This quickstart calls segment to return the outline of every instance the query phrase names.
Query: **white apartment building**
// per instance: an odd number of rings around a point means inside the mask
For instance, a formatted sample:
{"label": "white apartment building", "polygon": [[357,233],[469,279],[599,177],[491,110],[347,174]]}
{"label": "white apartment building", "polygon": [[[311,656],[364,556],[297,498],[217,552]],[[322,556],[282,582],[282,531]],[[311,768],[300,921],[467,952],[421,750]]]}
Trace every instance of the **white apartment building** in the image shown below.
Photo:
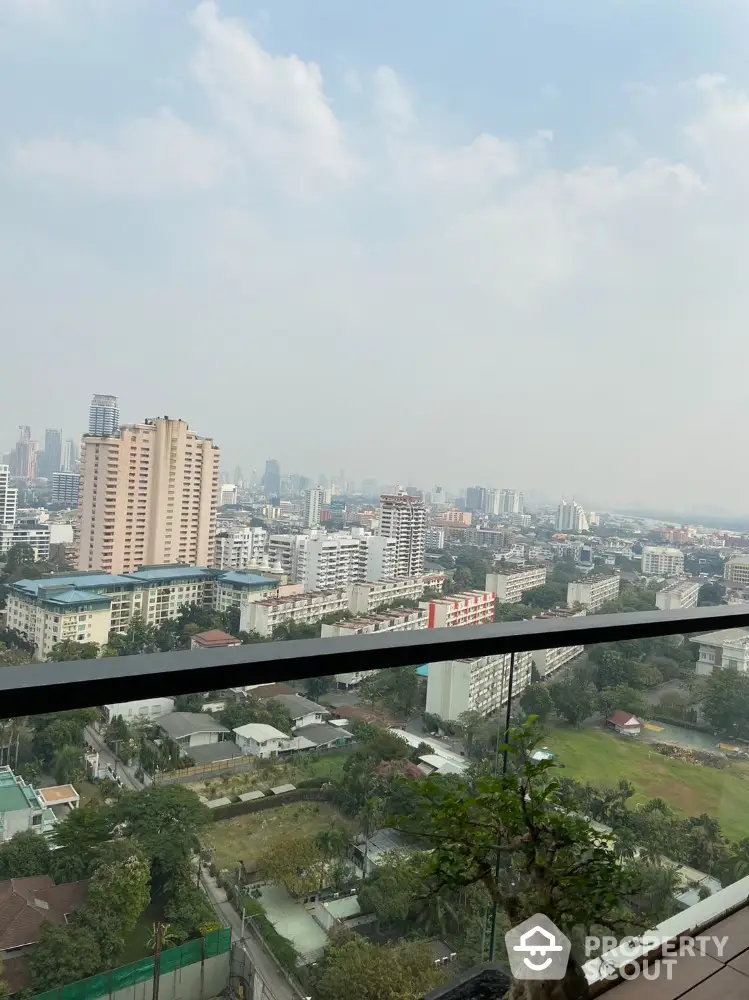
{"label": "white apartment building", "polygon": [[677,580],[669,582],[663,589],[657,592],[655,596],[657,608],[661,610],[673,610],[684,609],[697,606],[699,596],[700,584],[689,580]]}
{"label": "white apartment building", "polygon": [[695,668],[697,676],[711,675],[715,667],[735,669],[740,673],[746,673],[749,668],[749,630],[740,629],[726,629],[690,638],[690,641],[699,644],[699,657]]}
{"label": "white apartment building", "polygon": [[[739,556],[727,561],[724,566],[724,579],[734,583],[745,585],[749,584],[749,556]],[[1,478],[2,472],[2,467],[0,467],[0,506],[2,502],[2,482]]]}
{"label": "white apartment building", "polygon": [[[48,805],[41,790],[36,790],[19,775],[15,775],[8,765],[0,766],[0,844],[10,841],[16,834],[28,832],[40,835],[50,834],[58,820],[57,815]],[[79,798],[72,786],[56,786],[70,790],[75,798]]]}
{"label": "white apartment building", "polygon": [[271,565],[278,565],[291,582],[303,584],[306,591],[328,589],[360,582],[392,579],[396,576],[398,543],[396,539],[368,534],[361,528],[354,528],[350,531],[328,533],[321,529],[311,529],[303,534],[289,535],[271,535],[268,541],[268,557]]}
{"label": "white apartment building", "polygon": [[380,499],[380,535],[395,539],[397,543],[396,555],[395,578],[403,578],[423,575],[427,513],[425,505],[419,497],[402,494],[383,494]]}
{"label": "white apartment building", "polygon": [[254,565],[258,565],[264,560],[268,537],[267,530],[261,527],[252,527],[231,522],[218,521],[216,534],[213,566],[218,569],[227,570],[245,570]]}
{"label": "white apartment building", "polygon": [[307,592],[344,587],[359,580],[361,576],[361,540],[343,532],[329,535],[319,534],[309,538],[307,546],[304,577],[297,582],[302,582]]}
{"label": "white apartment building", "polygon": [[271,534],[268,539],[268,558],[271,565],[279,565],[290,582],[297,583],[303,582],[307,547],[310,535],[290,534]]}
{"label": "white apartment building", "polygon": [[[497,712],[507,703],[509,686],[510,654],[430,663],[427,686],[426,711],[438,715],[441,719],[456,721],[464,711],[477,711],[483,716],[489,716]],[[513,679],[513,698],[520,695],[530,682],[533,659],[530,652],[515,653],[515,667]]]}
{"label": "white apartment building", "polygon": [[[560,668],[584,653],[584,644],[566,647],[558,647],[533,651],[532,656],[534,665],[540,677],[544,678],[557,672]],[[577,617],[582,617],[586,615],[585,611],[566,608],[556,608],[539,615],[543,619]]]}
{"label": "white apartment building", "polygon": [[256,632],[265,637],[270,636],[278,625],[290,621],[299,624],[314,624],[327,615],[349,611],[348,593],[344,587],[335,590],[323,591],[260,600],[248,605],[241,610],[240,631]]}
{"label": "white apartment building", "polygon": [[6,553],[13,547],[17,545],[26,545],[33,549],[35,561],[45,561],[49,559],[50,549],[51,530],[49,524],[18,522],[14,525],[4,527],[0,525],[0,553]]}
{"label": "white apartment building", "polygon": [[0,464],[0,527],[7,526],[12,526],[16,520],[18,505],[18,489],[10,486],[10,470],[8,465],[4,464]]}
{"label": "white apartment building", "polygon": [[425,546],[427,551],[438,551],[444,549],[445,545],[445,529],[442,527],[431,527],[426,531],[425,540]]}
{"label": "white apartment building", "polygon": [[106,645],[110,631],[125,632],[135,615],[147,624],[157,626],[176,617],[183,605],[196,603],[222,611],[238,606],[241,615],[249,603],[277,593],[278,580],[235,571],[225,573],[212,569],[178,566],[145,568],[134,574],[116,576],[99,573],[77,573],[38,580],[21,580],[9,586],[7,598],[8,627],[16,629],[35,645],[37,659],[45,659],[54,644],[66,638]]}
{"label": "white apartment building", "polygon": [[237,485],[230,483],[225,483],[220,485],[219,502],[219,506],[229,505],[232,506],[237,504]]}
{"label": "white apartment building", "polygon": [[516,490],[504,489],[499,490],[498,506],[499,508],[497,512],[500,515],[505,515],[523,513],[524,497],[522,492]]}
{"label": "white apartment building", "polygon": [[145,565],[169,565],[177,563],[195,566],[209,566],[213,563],[216,516],[219,487],[219,450],[210,439],[202,438],[189,429],[186,422],[165,417],[148,420],[142,424],[121,427],[115,436],[84,436],[81,466],[81,517],[78,568],[118,574],[132,572]]}
{"label": "white apartment building", "polygon": [[304,523],[309,527],[315,527],[320,524],[322,510],[325,503],[326,490],[318,487],[305,490],[304,497]]}
{"label": "white apartment building", "polygon": [[483,591],[474,590],[453,594],[420,604],[428,613],[428,628],[455,627],[484,624],[493,622],[495,609],[495,597],[493,593]]}
{"label": "white apartment building", "polygon": [[485,589],[495,594],[498,603],[520,603],[524,593],[545,584],[547,575],[546,567],[541,566],[535,566],[508,572],[489,573],[485,577]]}
{"label": "white apartment building", "polygon": [[[428,611],[421,609],[400,609],[387,613],[375,614],[365,617],[347,620],[331,624],[323,624],[321,632],[321,638],[352,636],[388,632],[408,631],[428,628]],[[359,670],[335,675],[337,684],[347,689],[357,685],[367,676],[375,674],[377,670]]]}
{"label": "white apartment building", "polygon": [[367,582],[394,580],[396,576],[397,564],[397,539],[376,535],[364,534],[362,529],[353,529],[362,533],[358,535],[360,546],[359,580]]}
{"label": "white apartment building", "polygon": [[619,594],[620,578],[618,574],[608,576],[592,577],[584,581],[568,583],[567,604],[571,607],[578,604],[591,611],[596,609],[606,602],[616,600]]}
{"label": "white apartment building", "polygon": [[55,472],[52,476],[52,503],[57,504],[62,504],[70,508],[76,508],[79,506],[80,492],[80,474],[76,472]]}
{"label": "white apartment building", "polygon": [[566,531],[579,532],[588,530],[589,526],[584,509],[574,501],[566,501],[563,499],[558,507],[555,522],[556,531]]}
{"label": "white apartment building", "polygon": [[678,577],[684,575],[684,553],[679,549],[670,547],[650,546],[644,546],[642,552],[641,570],[644,576]]}
{"label": "white apartment building", "polygon": [[446,578],[444,574],[435,573],[414,577],[388,581],[364,582],[351,585],[348,589],[349,601],[349,610],[356,615],[367,615],[381,607],[402,599],[417,600],[422,597],[425,589],[442,590]]}
{"label": "white apartment building", "polygon": [[510,524],[515,527],[523,528],[531,526],[532,521],[531,514],[521,513],[514,513],[509,516]]}
{"label": "white apartment building", "polygon": [[127,722],[138,721],[146,719],[155,719],[173,712],[175,708],[175,700],[171,697],[155,697],[145,700],[138,700],[129,702],[108,704],[103,706],[108,720],[121,717]]}

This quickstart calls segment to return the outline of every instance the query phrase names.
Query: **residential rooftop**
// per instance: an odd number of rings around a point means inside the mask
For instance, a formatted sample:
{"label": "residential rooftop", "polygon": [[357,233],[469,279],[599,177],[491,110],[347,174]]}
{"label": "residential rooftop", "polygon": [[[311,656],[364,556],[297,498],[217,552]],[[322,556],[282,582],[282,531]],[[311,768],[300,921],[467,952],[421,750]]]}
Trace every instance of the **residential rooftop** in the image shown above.
{"label": "residential rooftop", "polygon": [[749,647],[749,630],[739,629],[725,629],[697,636],[690,637],[690,641],[704,645],[722,646],[727,645],[731,645],[738,648],[744,648]]}
{"label": "residential rooftop", "polygon": [[170,737],[176,740],[198,733],[205,732],[227,733],[231,731],[207,713],[173,712],[153,719],[154,723]]}
{"label": "residential rooftop", "polygon": [[122,590],[150,584],[206,580],[253,589],[275,589],[278,585],[277,579],[247,572],[225,571],[202,567],[193,567],[180,564],[168,566],[144,567],[132,573],[116,575],[83,572],[50,577],[38,580],[24,579],[11,584],[11,588],[27,596],[56,600],[61,598],[54,592],[69,590],[86,593],[86,599],[91,600],[91,592],[106,590]]}

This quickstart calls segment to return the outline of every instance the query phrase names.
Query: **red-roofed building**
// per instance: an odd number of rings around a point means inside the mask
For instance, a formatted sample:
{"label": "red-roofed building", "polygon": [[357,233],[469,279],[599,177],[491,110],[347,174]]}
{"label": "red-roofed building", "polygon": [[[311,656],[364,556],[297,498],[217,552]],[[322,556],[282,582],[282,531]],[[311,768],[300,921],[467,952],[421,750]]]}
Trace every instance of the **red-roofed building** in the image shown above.
{"label": "red-roofed building", "polygon": [[191,642],[191,649],[232,647],[241,645],[241,640],[219,629],[214,629],[193,635]]}
{"label": "red-roofed building", "polygon": [[606,721],[606,726],[621,734],[631,736],[636,736],[640,734],[642,726],[642,722],[635,716],[630,713],[620,710],[616,710]]}

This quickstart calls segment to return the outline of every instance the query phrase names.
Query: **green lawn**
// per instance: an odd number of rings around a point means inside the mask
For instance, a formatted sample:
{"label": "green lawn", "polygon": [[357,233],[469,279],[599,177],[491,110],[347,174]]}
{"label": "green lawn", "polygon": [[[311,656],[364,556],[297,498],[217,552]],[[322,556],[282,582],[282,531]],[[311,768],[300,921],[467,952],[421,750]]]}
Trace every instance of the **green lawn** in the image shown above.
{"label": "green lawn", "polygon": [[333,806],[324,802],[298,802],[259,812],[246,814],[216,822],[207,828],[203,836],[203,842],[216,848],[215,862],[219,868],[235,869],[239,861],[257,860],[264,852],[268,844],[276,839],[294,836],[312,836],[336,823],[351,828],[351,823]]}
{"label": "green lawn", "polygon": [[656,797],[663,798],[682,816],[694,816],[706,813],[719,820],[726,835],[734,840],[749,836],[749,764],[731,763],[723,770],[672,760],[658,753],[645,744],[598,729],[574,729],[551,726],[543,742],[557,757],[558,762],[565,767],[560,773],[596,785],[614,785],[622,778],[628,779],[636,789],[635,803]]}

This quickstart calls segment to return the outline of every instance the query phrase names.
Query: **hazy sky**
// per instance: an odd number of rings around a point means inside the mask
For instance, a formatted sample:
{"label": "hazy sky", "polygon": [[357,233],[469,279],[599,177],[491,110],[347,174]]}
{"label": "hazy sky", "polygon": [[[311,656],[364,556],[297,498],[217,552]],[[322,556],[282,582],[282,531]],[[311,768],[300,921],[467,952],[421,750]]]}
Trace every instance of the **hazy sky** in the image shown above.
{"label": "hazy sky", "polygon": [[749,7],[744,0],[422,0],[271,0],[263,8],[245,0],[0,0],[0,451],[11,446],[19,422],[82,431],[92,391],[117,393],[126,422],[168,412],[221,444],[229,470],[238,462],[247,470],[275,455],[285,471],[345,470],[348,476],[458,488],[472,482],[573,494],[590,503],[710,504],[746,513],[749,335]]}

